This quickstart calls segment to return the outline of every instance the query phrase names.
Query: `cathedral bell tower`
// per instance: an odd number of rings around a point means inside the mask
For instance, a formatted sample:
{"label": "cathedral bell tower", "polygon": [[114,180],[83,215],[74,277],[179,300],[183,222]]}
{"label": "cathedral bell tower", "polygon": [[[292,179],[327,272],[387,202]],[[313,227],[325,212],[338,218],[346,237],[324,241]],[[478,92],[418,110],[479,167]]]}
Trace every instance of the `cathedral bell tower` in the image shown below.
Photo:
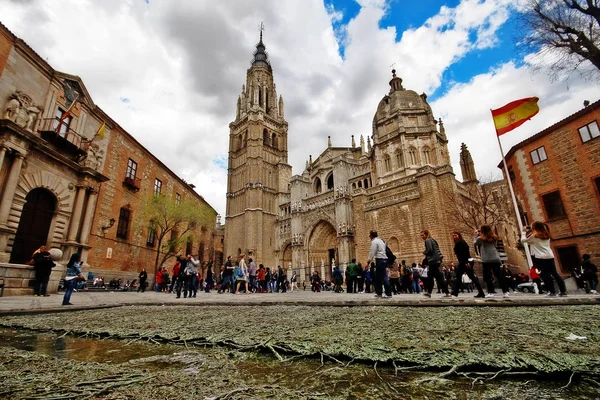
{"label": "cathedral bell tower", "polygon": [[282,96],[278,98],[272,70],[263,40],[262,25],[259,39],[250,67],[247,71],[246,82],[237,101],[235,120],[230,124],[225,236],[224,252],[226,257],[230,255],[235,260],[239,253],[249,254],[255,261],[272,267],[277,265],[277,216],[279,205],[288,195],[288,185],[291,179],[291,167],[288,163],[288,124],[284,118],[284,105]]}

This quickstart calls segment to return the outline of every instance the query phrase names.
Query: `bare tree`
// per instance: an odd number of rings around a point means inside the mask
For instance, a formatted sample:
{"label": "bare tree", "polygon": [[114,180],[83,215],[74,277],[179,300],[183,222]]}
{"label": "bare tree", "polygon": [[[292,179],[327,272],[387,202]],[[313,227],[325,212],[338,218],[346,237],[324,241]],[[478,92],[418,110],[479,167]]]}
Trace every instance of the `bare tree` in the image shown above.
{"label": "bare tree", "polygon": [[[532,49],[540,56],[550,63],[550,74],[555,79],[564,72],[572,72],[578,69],[586,79],[596,79],[600,77],[600,0],[525,0],[525,8],[521,16],[522,27],[520,31],[524,37],[522,42],[528,49]],[[583,64],[587,64],[587,60],[594,66],[583,70],[578,68]]]}
{"label": "bare tree", "polygon": [[490,174],[489,176],[481,177],[479,181],[460,185],[457,192],[450,190],[444,190],[443,194],[449,217],[449,224],[458,231],[471,232],[485,224],[495,227],[506,224],[513,216],[510,197],[506,183],[502,180],[495,180]]}
{"label": "bare tree", "polygon": [[157,249],[154,270],[157,271],[159,266],[164,264],[169,259],[175,256],[196,234],[195,230],[200,224],[203,226],[212,226],[211,215],[204,207],[199,207],[197,203],[186,199],[183,199],[178,202],[166,196],[158,195],[151,195],[145,201],[143,210],[144,220],[149,221],[148,229],[154,232],[157,242]]}

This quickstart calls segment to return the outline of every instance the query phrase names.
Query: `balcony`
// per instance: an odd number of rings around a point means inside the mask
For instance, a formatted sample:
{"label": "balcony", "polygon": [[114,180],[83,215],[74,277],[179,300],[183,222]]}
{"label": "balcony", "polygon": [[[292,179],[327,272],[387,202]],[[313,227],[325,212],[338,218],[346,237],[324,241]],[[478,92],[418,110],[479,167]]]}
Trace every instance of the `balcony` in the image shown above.
{"label": "balcony", "polygon": [[47,119],[43,119],[38,130],[43,139],[54,145],[59,151],[68,153],[76,156],[77,159],[81,159],[86,155],[90,141],[76,132],[64,121],[61,123],[59,118],[51,118]]}
{"label": "balcony", "polygon": [[141,186],[141,179],[134,176],[125,176],[123,183],[123,184],[135,192],[139,191]]}

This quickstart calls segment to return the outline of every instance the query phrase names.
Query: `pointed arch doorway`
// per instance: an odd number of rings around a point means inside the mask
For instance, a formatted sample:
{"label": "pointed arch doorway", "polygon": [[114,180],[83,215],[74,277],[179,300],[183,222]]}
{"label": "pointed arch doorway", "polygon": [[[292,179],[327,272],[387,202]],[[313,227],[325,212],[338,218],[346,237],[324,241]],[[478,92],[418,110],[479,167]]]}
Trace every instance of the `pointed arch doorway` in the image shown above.
{"label": "pointed arch doorway", "polygon": [[[333,225],[325,220],[321,220],[316,224],[311,233],[309,241],[309,266],[315,265],[313,270],[311,267],[309,273],[312,274],[314,270],[317,270],[323,279],[331,279],[332,260],[338,265],[337,238],[337,232]],[[324,268],[320,267],[324,264]]]}
{"label": "pointed arch doorway", "polygon": [[30,191],[25,198],[26,202],[23,208],[11,252],[10,263],[23,264],[30,260],[33,252],[43,245],[47,244],[49,232],[56,209],[56,199],[54,195],[46,189],[37,188]]}

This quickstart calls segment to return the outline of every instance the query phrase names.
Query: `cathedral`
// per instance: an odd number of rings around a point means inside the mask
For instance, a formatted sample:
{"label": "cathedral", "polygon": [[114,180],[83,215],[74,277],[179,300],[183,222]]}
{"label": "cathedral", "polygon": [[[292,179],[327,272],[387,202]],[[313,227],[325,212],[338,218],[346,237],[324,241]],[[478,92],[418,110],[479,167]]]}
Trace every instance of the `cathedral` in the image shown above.
{"label": "cathedral", "polygon": [[[410,263],[422,261],[424,245],[418,233],[428,229],[439,244],[447,261],[454,259],[451,232],[457,229],[448,212],[452,207],[447,204],[449,198],[463,196],[468,185],[478,184],[472,159],[466,146],[462,144],[460,159],[463,183],[456,180],[449,158],[448,141],[442,121],[435,118],[426,96],[404,88],[402,80],[393,70],[389,93],[384,95],[376,108],[371,133],[365,139],[361,136],[358,145],[353,135],[346,147],[335,147],[329,137],[327,147],[314,159],[310,155],[303,173],[293,176],[288,160],[288,124],[285,119],[283,97],[277,95],[272,69],[260,32],[261,36],[237,104],[235,120],[230,124],[225,240],[225,254],[234,258],[243,252],[268,267],[280,265],[306,279],[315,269],[325,278],[330,278],[332,265],[340,265],[343,271],[352,258],[363,263],[367,261],[370,246],[369,231],[375,229],[398,257]],[[464,232],[466,239],[473,233]]]}

